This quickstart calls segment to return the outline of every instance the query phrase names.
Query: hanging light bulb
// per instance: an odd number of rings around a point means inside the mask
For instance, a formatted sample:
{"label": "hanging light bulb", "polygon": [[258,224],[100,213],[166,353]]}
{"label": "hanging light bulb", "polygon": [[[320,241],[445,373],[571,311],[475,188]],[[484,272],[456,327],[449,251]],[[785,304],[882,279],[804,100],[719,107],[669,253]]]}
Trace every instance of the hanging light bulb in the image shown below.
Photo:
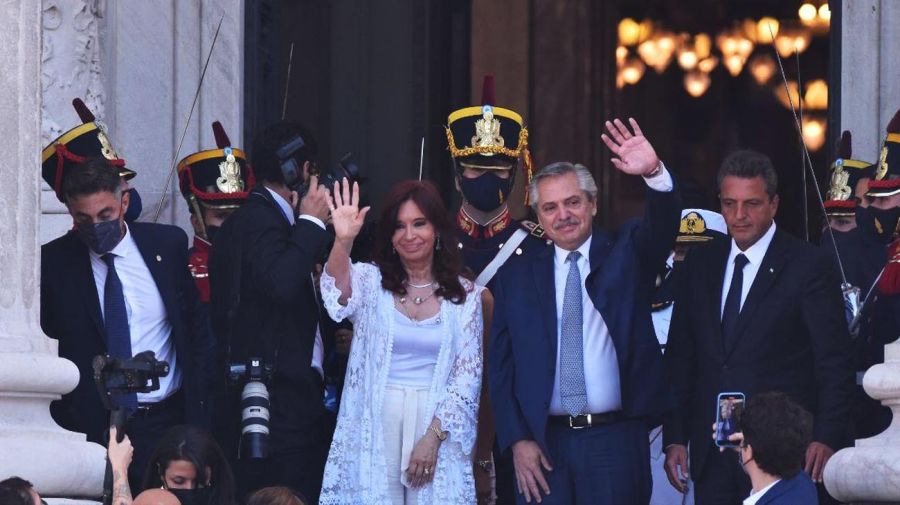
{"label": "hanging light bulb", "polygon": [[644,64],[639,58],[633,57],[629,57],[623,65],[622,68],[622,76],[625,84],[633,85],[640,81],[640,80],[644,74],[646,68]]}
{"label": "hanging light bulb", "polygon": [[694,70],[686,73],[684,77],[684,86],[689,95],[695,98],[702,96],[708,89],[711,81],[709,75],[698,70]]}
{"label": "hanging light bulb", "polygon": [[697,66],[699,59],[697,54],[692,48],[687,48],[680,51],[678,55],[678,61],[679,65],[685,70],[691,70]]}
{"label": "hanging light bulb", "polygon": [[637,43],[640,43],[650,39],[654,33],[654,25],[652,20],[647,19],[639,23],[639,34]]}
{"label": "hanging light bulb", "polygon": [[815,24],[818,14],[818,10],[813,4],[809,3],[803,3],[798,10],[798,16],[800,19],[802,24],[806,26],[812,26]]}
{"label": "hanging light bulb", "polygon": [[738,54],[732,54],[724,57],[723,64],[727,69],[731,76],[735,77],[739,75],[743,68],[745,62],[743,58]]}
{"label": "hanging light bulb", "polygon": [[795,37],[789,34],[785,31],[777,36],[775,40],[775,48],[781,58],[786,58],[794,53],[795,49]]}
{"label": "hanging light bulb", "polygon": [[811,37],[810,33],[804,30],[799,30],[794,38],[793,46],[793,51],[797,53],[803,53],[809,46]]}
{"label": "hanging light bulb", "polygon": [[699,60],[707,58],[711,54],[712,44],[711,37],[705,33],[699,33],[694,38],[694,50]]}
{"label": "hanging light bulb", "polygon": [[802,122],[802,135],[807,148],[811,151],[817,151],[825,144],[825,137],[826,125],[824,119],[811,114],[804,116]]}
{"label": "hanging light bulb", "polygon": [[814,110],[826,110],[828,103],[828,87],[825,81],[820,79],[809,82],[804,97],[804,103],[807,109]]}
{"label": "hanging light bulb", "polygon": [[769,44],[773,42],[773,37],[778,35],[780,26],[779,21],[771,17],[762,17],[757,24],[757,42],[761,44]]}
{"label": "hanging light bulb", "polygon": [[714,56],[710,56],[698,62],[697,68],[702,72],[708,74],[714,70],[718,63],[718,58]]}
{"label": "hanging light bulb", "polygon": [[633,46],[638,42],[640,35],[640,26],[633,18],[624,18],[619,22],[618,31],[619,43],[625,46]]}
{"label": "hanging light bulb", "polygon": [[830,8],[827,2],[819,6],[818,12],[818,18],[828,24],[830,23],[831,13]]}
{"label": "hanging light bulb", "polygon": [[790,93],[790,100],[784,86],[781,84],[775,85],[775,95],[779,102],[787,109],[796,109],[801,103],[799,90],[797,82],[792,80],[788,82],[787,86]]}
{"label": "hanging light bulb", "polygon": [[757,84],[763,85],[769,82],[776,70],[776,64],[773,58],[768,53],[755,55],[750,61],[750,72]]}
{"label": "hanging light bulb", "polygon": [[740,26],[741,30],[745,37],[756,43],[758,42],[757,35],[757,22],[749,18],[742,21]]}
{"label": "hanging light bulb", "polygon": [[617,66],[621,66],[624,62],[628,54],[627,48],[623,46],[618,46],[615,53]]}

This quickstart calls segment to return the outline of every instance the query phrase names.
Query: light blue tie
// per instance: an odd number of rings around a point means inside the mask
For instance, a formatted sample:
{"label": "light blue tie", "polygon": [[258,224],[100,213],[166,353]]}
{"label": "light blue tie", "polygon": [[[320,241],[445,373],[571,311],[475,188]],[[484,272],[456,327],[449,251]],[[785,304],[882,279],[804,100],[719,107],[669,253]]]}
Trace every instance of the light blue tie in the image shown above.
{"label": "light blue tie", "polygon": [[587,399],[584,372],[583,339],[582,286],[582,281],[577,262],[581,255],[578,251],[569,252],[566,262],[571,263],[566,281],[562,309],[560,355],[560,391],[562,407],[572,416],[583,414],[587,403]]}

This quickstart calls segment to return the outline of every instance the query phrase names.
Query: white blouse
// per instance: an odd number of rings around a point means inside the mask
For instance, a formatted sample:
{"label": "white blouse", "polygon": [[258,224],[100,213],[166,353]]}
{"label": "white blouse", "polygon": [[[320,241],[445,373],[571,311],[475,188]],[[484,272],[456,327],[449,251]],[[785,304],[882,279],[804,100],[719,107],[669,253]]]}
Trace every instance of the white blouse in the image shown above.
{"label": "white blouse", "polygon": [[388,375],[387,384],[426,390],[430,387],[441,344],[443,329],[440,313],[421,321],[413,321],[396,309],[394,313],[395,327],[393,349],[390,368]]}
{"label": "white blouse", "polygon": [[[354,341],[351,348],[337,424],[326,465],[320,501],[321,505],[379,505],[390,502],[387,493],[387,475],[382,423],[382,408],[394,348],[399,328],[395,320],[396,309],[393,295],[381,287],[381,271],[373,264],[356,263],[351,266],[351,296],[345,305],[339,304],[340,292],[325,266],[320,283],[324,305],[335,322],[348,318],[354,323]],[[429,386],[425,415],[416,431],[423,437],[433,417],[440,419],[442,429],[450,432],[447,440],[440,445],[432,482],[415,491],[420,505],[469,505],[476,502],[472,466],[483,367],[482,358],[483,326],[481,296],[483,288],[461,278],[467,297],[461,305],[445,299],[441,301],[439,316],[442,322],[437,328],[440,335],[439,349]]]}

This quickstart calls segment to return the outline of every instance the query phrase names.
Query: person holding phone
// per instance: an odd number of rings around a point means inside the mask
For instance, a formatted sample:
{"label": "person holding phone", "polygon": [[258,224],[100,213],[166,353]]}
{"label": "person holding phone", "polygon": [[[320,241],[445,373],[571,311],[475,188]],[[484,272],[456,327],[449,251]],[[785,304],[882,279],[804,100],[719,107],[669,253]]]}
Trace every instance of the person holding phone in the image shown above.
{"label": "person holding phone", "polygon": [[806,448],[804,468],[814,481],[821,482],[823,468],[831,455],[845,444],[853,387],[850,339],[844,315],[840,281],[833,259],[829,254],[778,229],[774,221],[778,205],[776,169],[765,155],[751,151],[736,151],[725,159],[718,175],[721,208],[731,239],[713,241],[687,256],[683,282],[677,293],[665,359],[679,404],[664,424],[665,465],[671,485],[682,491],[681,474],[687,474],[687,445],[691,444],[689,475],[695,480],[695,498],[698,505],[741,502],[749,493],[752,485],[736,459],[718,452],[709,437],[710,413],[720,392],[731,390],[741,391],[751,398],[762,391],[780,391],[788,394],[814,415],[812,442]]}

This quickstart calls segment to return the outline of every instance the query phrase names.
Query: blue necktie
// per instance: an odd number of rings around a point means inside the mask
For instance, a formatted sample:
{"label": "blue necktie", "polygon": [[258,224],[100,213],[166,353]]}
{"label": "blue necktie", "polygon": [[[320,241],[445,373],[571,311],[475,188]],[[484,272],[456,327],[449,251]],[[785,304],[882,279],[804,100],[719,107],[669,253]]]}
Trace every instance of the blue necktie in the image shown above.
{"label": "blue necktie", "polygon": [[729,290],[726,299],[722,319],[722,327],[723,343],[726,351],[732,348],[737,338],[736,331],[737,322],[741,307],[741,301],[743,286],[743,270],[749,261],[744,254],[738,254],[734,260],[734,267],[733,274]]}
{"label": "blue necktie", "polygon": [[587,398],[584,373],[583,338],[582,285],[581,277],[577,262],[581,255],[577,250],[569,253],[566,261],[571,263],[566,281],[562,309],[561,328],[560,365],[560,396],[563,409],[572,416],[582,415],[587,404]]}
{"label": "blue necktie", "polygon": [[[131,341],[129,324],[122,284],[115,267],[115,254],[107,253],[101,257],[108,267],[104,290],[104,321],[107,337],[107,347],[110,357],[127,359],[132,357]],[[127,409],[133,409],[137,407],[137,401],[136,394],[117,394],[112,397],[118,405]]]}

